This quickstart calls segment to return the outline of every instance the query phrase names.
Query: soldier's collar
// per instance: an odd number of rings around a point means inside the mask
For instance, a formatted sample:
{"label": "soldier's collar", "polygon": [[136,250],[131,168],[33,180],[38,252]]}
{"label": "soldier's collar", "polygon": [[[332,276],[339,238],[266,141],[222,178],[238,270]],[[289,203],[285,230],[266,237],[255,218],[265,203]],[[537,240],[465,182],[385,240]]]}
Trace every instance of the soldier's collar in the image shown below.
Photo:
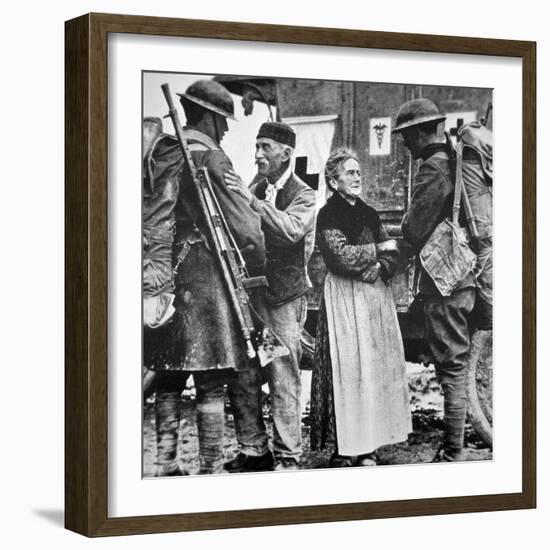
{"label": "soldier's collar", "polygon": [[422,150],[420,154],[420,158],[424,161],[436,153],[440,151],[446,151],[446,144],[438,142],[439,143],[430,143]]}
{"label": "soldier's collar", "polygon": [[184,137],[188,140],[198,142],[203,144],[211,149],[221,149],[220,145],[214,141],[211,137],[191,127],[187,126],[183,128]]}

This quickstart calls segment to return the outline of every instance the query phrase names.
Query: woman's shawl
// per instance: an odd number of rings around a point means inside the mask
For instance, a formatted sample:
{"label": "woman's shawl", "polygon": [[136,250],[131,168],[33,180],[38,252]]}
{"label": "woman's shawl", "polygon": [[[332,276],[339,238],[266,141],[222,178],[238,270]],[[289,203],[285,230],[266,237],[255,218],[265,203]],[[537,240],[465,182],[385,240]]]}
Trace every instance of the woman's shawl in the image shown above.
{"label": "woman's shawl", "polygon": [[324,207],[320,210],[317,221],[317,242],[329,271],[344,276],[359,276],[375,263],[380,262],[382,269],[381,275],[384,280],[390,279],[395,270],[396,254],[384,253],[377,252],[376,244],[389,238],[376,210],[358,199],[353,206],[343,199],[339,194],[335,193],[328,200]]}

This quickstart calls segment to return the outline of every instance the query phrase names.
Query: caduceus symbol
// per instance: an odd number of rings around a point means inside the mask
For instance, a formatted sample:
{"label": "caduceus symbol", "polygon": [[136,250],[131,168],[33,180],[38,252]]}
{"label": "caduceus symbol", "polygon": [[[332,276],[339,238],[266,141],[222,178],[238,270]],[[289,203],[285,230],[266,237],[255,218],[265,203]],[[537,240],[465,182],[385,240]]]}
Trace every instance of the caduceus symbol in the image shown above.
{"label": "caduceus symbol", "polygon": [[375,131],[379,149],[381,149],[383,141],[385,130],[387,128],[387,124],[379,123],[372,127]]}

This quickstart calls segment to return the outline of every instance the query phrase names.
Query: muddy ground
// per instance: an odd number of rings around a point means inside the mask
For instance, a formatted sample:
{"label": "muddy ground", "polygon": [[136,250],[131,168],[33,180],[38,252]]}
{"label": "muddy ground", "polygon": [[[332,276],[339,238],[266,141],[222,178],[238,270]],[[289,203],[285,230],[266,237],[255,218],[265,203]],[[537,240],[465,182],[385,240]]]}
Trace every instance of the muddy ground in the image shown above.
{"label": "muddy ground", "polygon": [[[443,426],[442,413],[442,397],[433,369],[414,364],[407,364],[413,423],[413,431],[406,442],[382,447],[378,450],[379,465],[389,465],[430,462],[442,441]],[[192,474],[198,472],[198,447],[193,388],[189,387],[183,394],[183,412],[180,427],[180,436],[178,454],[188,472]],[[144,412],[144,440],[143,473],[145,477],[152,476],[156,452],[154,408],[154,396],[146,400]],[[300,467],[307,469],[327,467],[331,451],[314,452],[309,449],[309,437],[308,394],[303,399],[302,431],[303,439],[303,452]],[[467,460],[491,460],[492,453],[468,424],[466,430]],[[224,452],[228,461],[237,453],[234,431],[233,417],[228,403],[226,403],[226,423]],[[269,398],[266,393],[264,416],[267,427],[271,431],[271,419],[269,413]],[[309,388],[310,373],[303,371],[303,389]]]}

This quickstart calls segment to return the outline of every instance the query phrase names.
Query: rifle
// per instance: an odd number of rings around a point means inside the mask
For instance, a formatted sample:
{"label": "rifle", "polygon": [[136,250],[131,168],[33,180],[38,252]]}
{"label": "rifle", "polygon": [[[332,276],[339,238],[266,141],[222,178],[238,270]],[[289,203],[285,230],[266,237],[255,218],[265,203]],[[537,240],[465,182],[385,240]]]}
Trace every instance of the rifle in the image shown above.
{"label": "rifle", "polygon": [[[475,219],[467,193],[465,188],[461,180],[461,198],[471,239],[472,239],[472,248],[477,251],[479,240],[479,233]],[[444,136],[445,134],[446,145],[453,165],[455,169],[456,178],[462,178],[462,143],[457,143],[456,148],[453,144],[449,132],[445,131]],[[460,127],[460,123],[456,125]]]}
{"label": "rifle", "polygon": [[487,127],[487,126],[491,112],[492,112],[493,106],[492,102],[488,102],[488,103],[485,115],[480,121],[481,125]]}
{"label": "rifle", "polygon": [[268,285],[265,277],[249,277],[241,254],[230,231],[226,220],[213,191],[207,168],[197,169],[192,157],[180,123],[178,114],[174,106],[169,86],[166,82],[161,88],[169,108],[169,115],[172,121],[183,155],[191,174],[191,178],[199,201],[199,205],[205,221],[209,239],[221,272],[232,307],[236,315],[239,327],[246,345],[247,354],[250,359],[254,358],[257,354],[252,342],[252,336],[256,330],[252,315],[258,319],[249,302],[248,294],[245,289]]}

